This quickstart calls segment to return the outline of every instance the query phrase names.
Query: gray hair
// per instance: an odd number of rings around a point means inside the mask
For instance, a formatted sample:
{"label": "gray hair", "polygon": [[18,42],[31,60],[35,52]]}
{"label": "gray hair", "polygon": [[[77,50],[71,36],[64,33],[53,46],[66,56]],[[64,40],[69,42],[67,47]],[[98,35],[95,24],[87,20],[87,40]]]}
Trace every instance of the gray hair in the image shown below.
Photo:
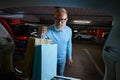
{"label": "gray hair", "polygon": [[59,7],[55,9],[57,10],[54,12],[63,12],[67,13],[67,10],[65,8]]}

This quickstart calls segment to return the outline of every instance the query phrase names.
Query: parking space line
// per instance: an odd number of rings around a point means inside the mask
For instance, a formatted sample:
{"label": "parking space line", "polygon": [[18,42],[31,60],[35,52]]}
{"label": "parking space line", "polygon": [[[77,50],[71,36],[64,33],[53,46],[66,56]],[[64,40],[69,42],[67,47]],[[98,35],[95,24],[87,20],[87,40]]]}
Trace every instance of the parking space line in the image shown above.
{"label": "parking space line", "polygon": [[99,67],[96,63],[92,56],[90,54],[88,50],[86,49],[84,49],[85,51],[88,55],[90,59],[98,71],[103,78],[103,74]]}

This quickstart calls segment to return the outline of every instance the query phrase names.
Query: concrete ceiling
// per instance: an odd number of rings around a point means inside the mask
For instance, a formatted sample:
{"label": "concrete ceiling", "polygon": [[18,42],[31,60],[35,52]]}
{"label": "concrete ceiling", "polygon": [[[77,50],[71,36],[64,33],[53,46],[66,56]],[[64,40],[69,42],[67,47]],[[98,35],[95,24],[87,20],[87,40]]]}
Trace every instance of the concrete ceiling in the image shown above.
{"label": "concrete ceiling", "polygon": [[[88,0],[58,0],[60,1],[54,0],[30,0],[32,1],[26,0],[10,0],[12,1],[6,0],[2,0],[0,4],[0,13],[2,16],[7,15],[18,15],[23,19],[27,21],[39,22],[45,24],[52,24],[54,19],[53,15],[55,6],[64,7],[68,10],[69,15],[69,19],[68,24],[74,26],[78,28],[80,26],[78,25],[74,25],[70,22],[75,19],[86,20],[92,20],[92,23],[88,25],[107,26],[107,24],[110,28],[112,23],[113,17],[112,19],[113,14],[116,15],[118,15],[120,12],[120,11],[116,10],[117,8],[115,7],[119,6],[119,1],[117,0],[99,0],[101,1],[95,0],[92,1]],[[22,17],[20,16],[23,15]],[[80,25],[83,26],[85,25]],[[113,10],[115,11],[112,11]]]}

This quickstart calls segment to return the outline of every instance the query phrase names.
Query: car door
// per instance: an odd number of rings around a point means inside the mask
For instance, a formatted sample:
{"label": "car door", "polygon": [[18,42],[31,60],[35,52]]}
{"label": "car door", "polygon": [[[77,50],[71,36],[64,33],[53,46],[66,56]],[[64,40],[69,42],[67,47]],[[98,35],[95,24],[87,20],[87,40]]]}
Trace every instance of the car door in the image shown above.
{"label": "car door", "polygon": [[104,80],[120,80],[120,75],[119,77],[120,73],[120,24],[119,26],[120,22],[120,18],[118,15],[116,18],[115,16],[113,27],[110,33],[104,46],[103,53],[103,57],[105,64],[105,73]]}
{"label": "car door", "polygon": [[0,20],[0,71],[1,73],[14,72],[13,63],[13,55],[15,47],[13,38],[12,33],[9,27],[1,17]]}

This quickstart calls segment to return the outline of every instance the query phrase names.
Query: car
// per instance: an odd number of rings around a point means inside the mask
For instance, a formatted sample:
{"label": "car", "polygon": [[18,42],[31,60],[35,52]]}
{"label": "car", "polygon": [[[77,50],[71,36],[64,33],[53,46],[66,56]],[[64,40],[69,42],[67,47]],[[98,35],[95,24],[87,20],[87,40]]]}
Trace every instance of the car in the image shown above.
{"label": "car", "polygon": [[[16,54],[16,52],[20,52],[20,50],[22,54],[24,50],[25,51],[26,51],[27,41],[29,37],[30,35],[31,37],[31,33],[37,31],[37,27],[32,27],[28,25],[9,25],[6,19],[4,18],[0,18],[0,73],[4,73],[7,77],[7,73],[10,77],[12,73],[13,77],[14,75],[15,77],[14,72],[17,73],[21,73],[19,69],[18,68],[15,63],[14,58]],[[5,79],[3,80],[7,80],[6,79],[4,75],[2,78],[4,77]],[[10,80],[14,80],[16,79],[12,79]],[[0,78],[1,79],[1,75]]]}
{"label": "car", "polygon": [[16,47],[15,48],[16,52],[25,53],[26,52],[27,42],[29,37],[32,36],[34,37],[35,36],[31,33],[35,33],[33,34],[37,33],[38,27],[30,26],[31,25],[19,24],[9,24],[13,32],[14,36],[15,45]]}
{"label": "car", "polygon": [[16,80],[12,78],[15,78],[14,70],[13,61],[13,56],[15,48],[14,38],[14,34],[13,34],[12,30],[5,20],[6,19],[0,18],[0,79],[4,80],[8,80],[8,78],[11,80]]}
{"label": "car", "polygon": [[90,40],[94,40],[95,38],[95,36],[90,34],[84,33],[76,33],[73,38],[78,39],[83,39]]}
{"label": "car", "polygon": [[10,25],[11,28],[14,34],[15,38],[14,39],[16,47],[15,50],[21,52],[25,52],[26,51],[27,41],[30,35],[29,31],[30,27],[29,25]]}

